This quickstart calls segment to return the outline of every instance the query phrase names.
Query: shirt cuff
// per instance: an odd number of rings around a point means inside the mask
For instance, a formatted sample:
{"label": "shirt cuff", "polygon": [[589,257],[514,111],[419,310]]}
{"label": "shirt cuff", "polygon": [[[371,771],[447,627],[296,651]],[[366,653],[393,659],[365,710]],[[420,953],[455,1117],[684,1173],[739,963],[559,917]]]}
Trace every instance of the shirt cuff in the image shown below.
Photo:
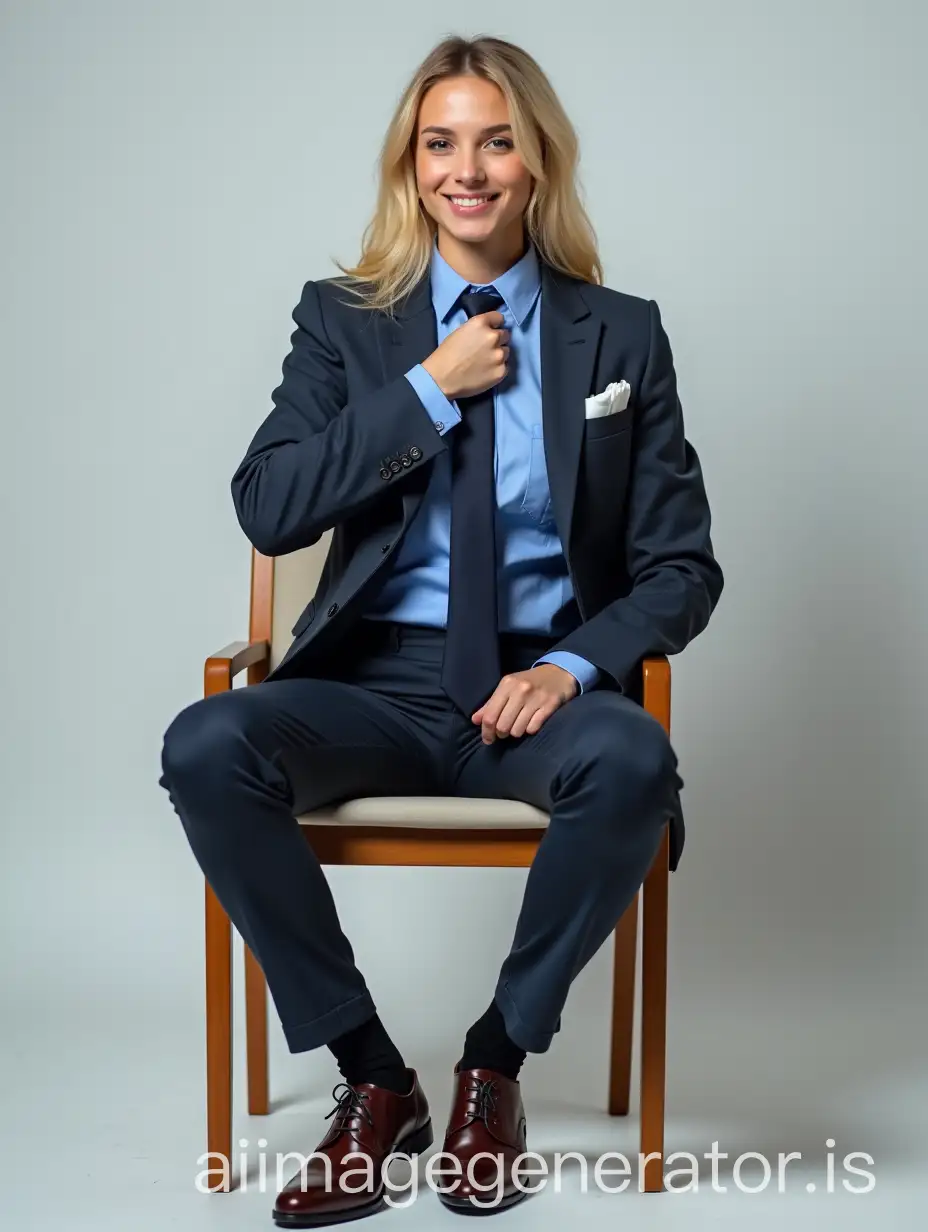
{"label": "shirt cuff", "polygon": [[582,657],[571,652],[555,651],[541,657],[532,666],[536,666],[540,663],[549,662],[563,668],[572,674],[578,682],[581,694],[595,687],[600,677],[600,670]]}
{"label": "shirt cuff", "polygon": [[446,396],[429,372],[420,363],[404,374],[414,389],[438,432],[442,435],[462,420],[461,414],[454,405]]}

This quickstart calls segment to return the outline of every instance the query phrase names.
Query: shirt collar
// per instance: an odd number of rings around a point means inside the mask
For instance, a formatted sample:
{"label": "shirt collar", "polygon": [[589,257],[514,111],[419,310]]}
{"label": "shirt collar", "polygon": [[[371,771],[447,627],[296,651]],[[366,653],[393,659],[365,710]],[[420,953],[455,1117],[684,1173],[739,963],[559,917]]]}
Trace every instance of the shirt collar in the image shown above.
{"label": "shirt collar", "polygon": [[522,257],[491,284],[470,284],[447,263],[438,251],[437,238],[433,243],[430,272],[433,303],[439,320],[443,322],[455,306],[461,293],[469,287],[479,290],[492,285],[498,292],[516,323],[520,326],[528,315],[541,289],[541,281],[539,263],[534,245],[530,241],[527,251]]}

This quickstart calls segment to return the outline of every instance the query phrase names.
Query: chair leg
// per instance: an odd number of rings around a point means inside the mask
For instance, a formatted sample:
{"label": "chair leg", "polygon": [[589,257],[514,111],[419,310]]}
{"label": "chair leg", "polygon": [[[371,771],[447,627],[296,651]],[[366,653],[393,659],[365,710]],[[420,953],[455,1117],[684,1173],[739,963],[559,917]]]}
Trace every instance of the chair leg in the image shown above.
{"label": "chair leg", "polygon": [[249,948],[245,944],[245,978],[248,1110],[250,1115],[267,1115],[269,1108],[267,1013],[267,986],[263,971]]}
{"label": "chair leg", "polygon": [[210,1169],[223,1169],[227,1177],[215,1181],[208,1187],[215,1191],[228,1191],[232,1186],[231,1170],[232,1150],[232,1081],[231,922],[208,883],[206,887],[206,1021],[207,1043],[207,1145]]}
{"label": "chair leg", "polygon": [[633,1038],[635,975],[638,923],[639,895],[636,891],[635,897],[622,916],[615,930],[614,943],[613,995],[609,1081],[608,1112],[612,1116],[627,1115],[629,1110]]}
{"label": "chair leg", "polygon": [[642,1019],[640,1152],[647,1161],[644,1170],[644,1191],[657,1193],[663,1189],[664,1124],[665,1106],[668,920],[669,827],[665,827],[660,847],[645,881],[643,891],[642,950]]}

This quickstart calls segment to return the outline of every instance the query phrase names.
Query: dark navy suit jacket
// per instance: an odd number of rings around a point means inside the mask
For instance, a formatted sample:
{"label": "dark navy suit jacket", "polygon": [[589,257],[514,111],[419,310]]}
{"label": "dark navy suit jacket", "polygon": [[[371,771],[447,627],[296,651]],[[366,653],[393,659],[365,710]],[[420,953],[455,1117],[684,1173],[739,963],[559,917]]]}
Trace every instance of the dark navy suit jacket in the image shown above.
{"label": "dark navy suit jacket", "polygon": [[[671,349],[656,303],[564,275],[542,260],[541,341],[543,438],[553,512],[581,616],[578,626],[548,647],[580,654],[604,673],[598,688],[615,688],[641,700],[641,660],[649,654],[679,652],[704,629],[723,588],[723,575],[711,549],[709,508],[698,456],[686,437]],[[451,442],[438,433],[405,373],[437,348],[437,329],[427,273],[390,316],[359,307],[336,279],[308,281],[293,315],[296,327],[269,415],[258,429],[231,483],[237,517],[250,542],[261,552],[275,557],[309,546],[331,527],[335,530],[316,593],[294,626],[294,643],[268,679],[311,671],[363,612],[367,593],[381,582],[428,481],[431,460]],[[586,420],[585,399],[621,379],[629,382],[632,394],[626,411]]]}

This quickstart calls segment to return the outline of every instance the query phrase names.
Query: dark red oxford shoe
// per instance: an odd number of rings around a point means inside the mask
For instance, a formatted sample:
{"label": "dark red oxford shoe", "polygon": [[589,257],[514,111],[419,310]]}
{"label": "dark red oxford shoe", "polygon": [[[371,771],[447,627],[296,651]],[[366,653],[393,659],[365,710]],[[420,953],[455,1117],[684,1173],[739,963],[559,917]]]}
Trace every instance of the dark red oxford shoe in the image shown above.
{"label": "dark red oxford shoe", "polygon": [[[274,1223],[283,1227],[314,1227],[356,1219],[385,1208],[384,1164],[395,1153],[417,1154],[432,1145],[433,1134],[428,1105],[415,1070],[409,1068],[410,1088],[403,1096],[369,1082],[353,1086],[342,1082],[332,1090],[338,1104],[326,1117],[334,1117],[332,1125],[313,1153],[331,1160],[330,1179],[323,1159],[312,1157],[278,1194],[273,1212]],[[362,1153],[371,1160],[369,1165],[351,1152]],[[368,1169],[371,1184],[364,1186],[364,1169]],[[344,1188],[339,1179],[348,1174]]]}
{"label": "dark red oxford shoe", "polygon": [[[452,1105],[443,1146],[444,1152],[455,1157],[460,1166],[459,1174],[448,1161],[442,1161],[445,1175],[436,1177],[436,1187],[440,1200],[448,1209],[467,1214],[490,1214],[513,1205],[528,1195],[514,1183],[512,1165],[514,1160],[526,1150],[526,1122],[519,1083],[489,1069],[460,1070],[456,1064]],[[494,1158],[481,1158],[468,1168],[473,1157],[486,1151]]]}

